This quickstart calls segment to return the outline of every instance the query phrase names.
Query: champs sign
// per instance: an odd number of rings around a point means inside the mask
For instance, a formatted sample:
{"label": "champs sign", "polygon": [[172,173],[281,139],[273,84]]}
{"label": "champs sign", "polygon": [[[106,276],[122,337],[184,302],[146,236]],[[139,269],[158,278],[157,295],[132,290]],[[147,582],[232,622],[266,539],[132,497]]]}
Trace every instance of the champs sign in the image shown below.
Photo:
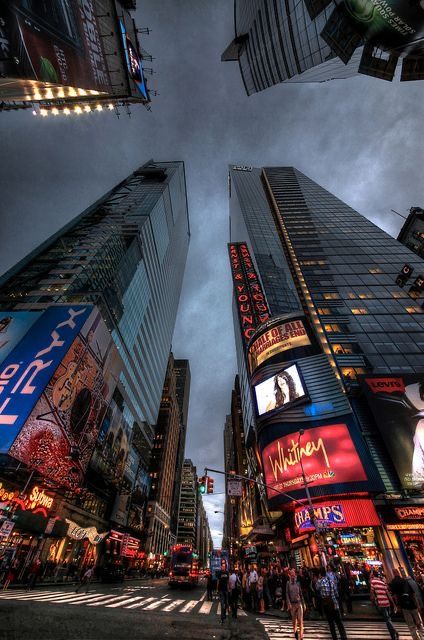
{"label": "champs sign", "polygon": [[260,364],[279,353],[302,346],[309,346],[311,343],[304,324],[300,318],[282,323],[272,328],[261,335],[249,346],[248,357],[249,367],[251,374]]}

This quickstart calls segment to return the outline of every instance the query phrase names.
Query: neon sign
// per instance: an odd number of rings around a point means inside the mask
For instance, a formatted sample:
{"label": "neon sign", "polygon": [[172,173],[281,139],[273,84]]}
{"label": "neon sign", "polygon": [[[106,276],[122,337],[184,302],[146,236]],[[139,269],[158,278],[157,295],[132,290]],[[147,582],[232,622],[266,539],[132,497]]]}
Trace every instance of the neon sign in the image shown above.
{"label": "neon sign", "polygon": [[30,511],[35,514],[40,514],[47,517],[49,511],[53,505],[54,498],[46,494],[43,489],[37,486],[33,487],[29,496],[25,496],[21,497],[18,490],[8,490],[0,481],[0,503],[7,506],[13,504],[17,505],[24,511]]}

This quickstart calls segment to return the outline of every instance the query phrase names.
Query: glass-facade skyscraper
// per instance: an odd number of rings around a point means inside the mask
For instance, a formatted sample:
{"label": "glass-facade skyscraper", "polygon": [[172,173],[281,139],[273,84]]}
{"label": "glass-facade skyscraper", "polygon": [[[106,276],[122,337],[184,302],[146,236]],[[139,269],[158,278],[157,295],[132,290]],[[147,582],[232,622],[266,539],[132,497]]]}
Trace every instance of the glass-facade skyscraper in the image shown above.
{"label": "glass-facade skyscraper", "polygon": [[126,396],[125,418],[130,425],[137,422],[143,435],[146,458],[152,445],[179,300],[190,236],[190,230],[187,206],[184,164],[180,162],[155,163],[151,161],[141,167],[0,278],[0,310],[42,310],[53,304],[90,302],[98,306],[117,346],[124,365],[120,380]]}
{"label": "glass-facade skyscraper", "polygon": [[[416,533],[412,523],[399,520],[406,512],[405,519],[418,517],[423,489],[418,485],[408,488],[399,474],[400,458],[408,456],[414,439],[414,465],[418,468],[419,435],[422,381],[424,372],[424,318],[419,281],[423,273],[423,260],[335,196],[293,167],[266,167],[262,169],[246,166],[230,166],[230,243],[246,242],[259,276],[272,317],[296,313],[306,317],[341,385],[351,410],[388,497],[373,500],[381,519],[387,522],[388,533],[381,547],[391,544],[400,557],[411,562],[410,536]],[[233,304],[233,311],[243,419],[250,468],[255,472],[255,442],[257,433],[265,433],[258,425],[258,410],[254,404],[251,378],[248,371],[245,347],[242,342],[237,306]],[[374,411],[373,402],[392,402],[391,409],[408,412],[408,418],[399,418],[398,448],[394,449],[385,437],[385,424]],[[280,430],[296,431],[296,427],[287,424],[287,411],[273,418],[275,424],[280,423]],[[320,408],[313,405],[304,411],[319,420]],[[419,535],[413,544],[424,550],[424,537]],[[326,406],[331,408],[333,401],[329,393]],[[402,274],[413,269],[413,275],[405,278]],[[399,538],[403,531],[407,532],[401,545]],[[317,376],[313,383],[314,387],[322,382]],[[410,511],[401,511],[406,505]]]}
{"label": "glass-facade skyscraper", "polygon": [[[234,19],[235,37],[220,58],[224,61],[238,61],[247,96],[282,82],[321,82],[333,79],[342,79],[361,73],[388,80],[393,79],[401,52],[409,54],[402,59],[401,80],[422,79],[422,40],[417,35],[417,24],[422,24],[422,12],[398,7],[392,9],[392,20],[404,27],[403,38],[386,21],[386,16],[379,15],[379,10],[371,2],[360,8],[348,0],[234,0]],[[407,34],[415,34],[414,42],[410,40]]]}

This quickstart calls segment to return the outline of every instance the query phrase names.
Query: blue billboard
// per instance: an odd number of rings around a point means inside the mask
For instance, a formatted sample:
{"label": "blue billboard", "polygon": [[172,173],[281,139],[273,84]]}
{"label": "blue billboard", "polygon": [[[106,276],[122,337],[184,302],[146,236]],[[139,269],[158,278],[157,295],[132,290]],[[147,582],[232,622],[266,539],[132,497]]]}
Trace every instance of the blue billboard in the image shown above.
{"label": "blue billboard", "polygon": [[93,305],[65,305],[51,307],[46,310],[4,360],[0,367],[0,453],[7,453],[48,383],[93,309]]}
{"label": "blue billboard", "polygon": [[24,336],[30,328],[40,316],[42,312],[10,311],[2,311],[0,314],[0,365],[13,349]]}

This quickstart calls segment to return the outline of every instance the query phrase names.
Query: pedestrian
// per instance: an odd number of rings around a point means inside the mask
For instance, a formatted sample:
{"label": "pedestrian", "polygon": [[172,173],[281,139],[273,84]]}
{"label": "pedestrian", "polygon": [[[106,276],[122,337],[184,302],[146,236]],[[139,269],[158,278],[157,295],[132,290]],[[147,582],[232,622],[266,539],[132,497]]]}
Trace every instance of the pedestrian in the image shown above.
{"label": "pedestrian", "polygon": [[75,593],[78,593],[81,587],[85,585],[86,587],[86,593],[88,593],[89,587],[89,585],[92,579],[94,572],[94,567],[91,567],[86,569],[84,573],[82,575],[80,582],[75,590]]}
{"label": "pedestrian", "polygon": [[371,601],[374,602],[379,611],[384,619],[390,635],[391,640],[399,640],[399,634],[394,627],[391,617],[391,612],[390,607],[392,606],[396,614],[397,609],[394,601],[389,591],[388,586],[382,574],[378,572],[374,572],[370,580],[370,589]]}
{"label": "pedestrian", "polygon": [[13,566],[14,565],[11,565],[6,574],[5,582],[4,582],[3,586],[3,590],[7,590],[9,586],[9,584],[14,582],[15,578],[15,570]]}
{"label": "pedestrian", "polygon": [[229,598],[229,602],[233,618],[237,619],[238,600],[240,592],[241,584],[239,577],[233,568],[233,570],[230,575],[228,583]]}
{"label": "pedestrian", "polygon": [[37,578],[39,574],[41,566],[41,562],[39,558],[37,558],[31,565],[28,575],[28,585],[27,590],[29,591],[35,586]]}
{"label": "pedestrian", "polygon": [[323,611],[328,623],[331,635],[333,640],[337,640],[336,625],[342,640],[347,640],[346,630],[345,629],[340,615],[339,606],[339,597],[337,589],[337,582],[326,572],[325,568],[321,568],[320,573],[321,576],[317,583],[316,587],[320,594]]}
{"label": "pedestrian", "polygon": [[253,564],[252,566],[251,564],[248,579],[248,584],[250,597],[251,607],[253,611],[257,611],[258,607],[258,594],[257,590],[258,574]]}
{"label": "pedestrian", "polygon": [[225,560],[221,560],[221,570],[217,572],[217,588],[220,600],[221,606],[221,624],[225,622],[228,606],[228,591],[229,573],[227,569],[227,565]]}
{"label": "pedestrian", "polygon": [[413,589],[407,580],[401,576],[399,569],[394,569],[394,578],[389,585],[391,592],[395,598],[397,606],[402,610],[403,616],[412,636],[413,640],[422,640],[424,637],[424,628]]}
{"label": "pedestrian", "polygon": [[297,578],[296,570],[292,568],[289,572],[289,579],[286,586],[286,596],[287,608],[292,620],[294,633],[296,640],[303,640],[304,626],[304,621],[303,623],[305,605],[301,585]]}
{"label": "pedestrian", "polygon": [[259,613],[265,613],[264,589],[264,579],[265,581],[264,574],[265,570],[262,568],[260,571],[260,575],[258,576],[257,587],[257,595],[259,606]]}
{"label": "pedestrian", "polygon": [[249,583],[248,578],[249,574],[247,570],[246,569],[243,573],[242,578],[242,594],[243,608],[246,610],[250,610],[251,604],[250,594],[249,587]]}
{"label": "pedestrian", "polygon": [[212,602],[213,598],[213,579],[211,570],[209,570],[207,574],[207,600]]}

